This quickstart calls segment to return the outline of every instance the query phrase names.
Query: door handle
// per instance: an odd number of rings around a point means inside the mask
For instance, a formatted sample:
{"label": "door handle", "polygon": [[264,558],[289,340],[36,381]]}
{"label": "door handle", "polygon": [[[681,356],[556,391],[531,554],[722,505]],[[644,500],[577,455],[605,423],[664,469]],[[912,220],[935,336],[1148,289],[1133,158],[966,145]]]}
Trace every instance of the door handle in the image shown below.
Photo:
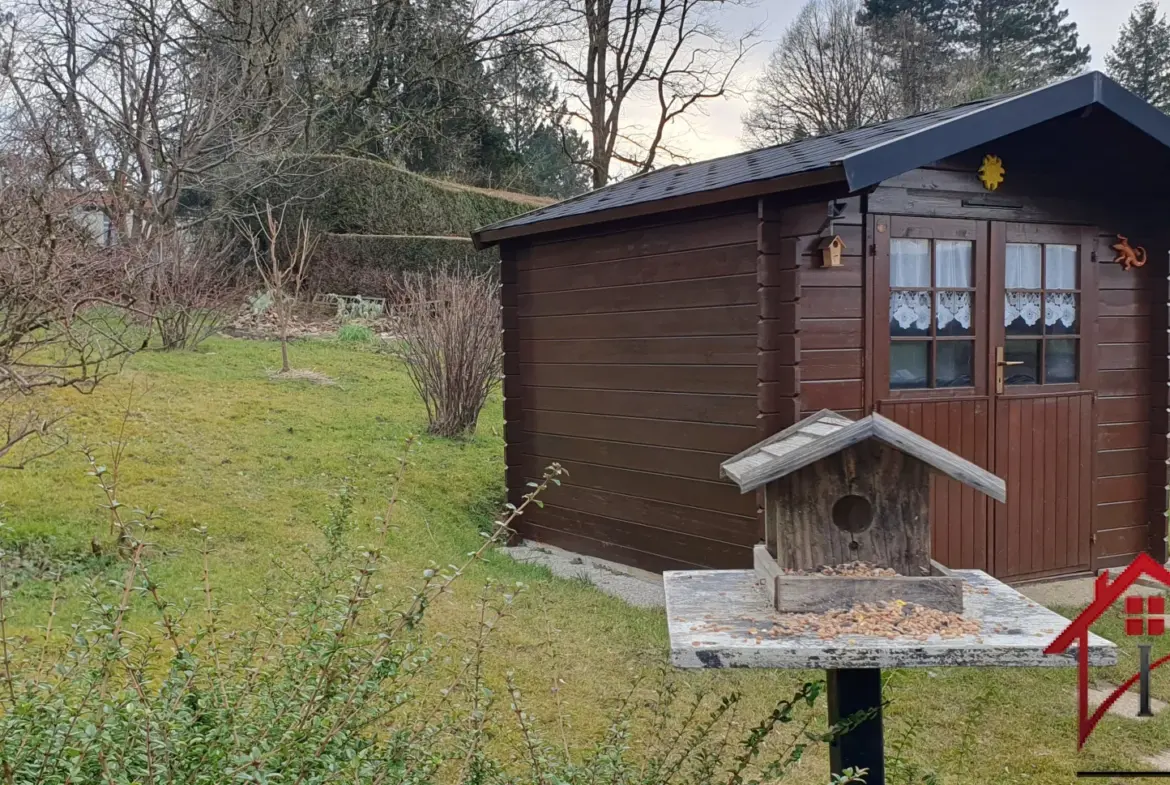
{"label": "door handle", "polygon": [[1005,360],[1004,346],[1000,346],[996,348],[996,393],[1001,395],[1004,391],[1005,379],[1004,368],[1008,366],[1024,365],[1024,361],[1009,361]]}

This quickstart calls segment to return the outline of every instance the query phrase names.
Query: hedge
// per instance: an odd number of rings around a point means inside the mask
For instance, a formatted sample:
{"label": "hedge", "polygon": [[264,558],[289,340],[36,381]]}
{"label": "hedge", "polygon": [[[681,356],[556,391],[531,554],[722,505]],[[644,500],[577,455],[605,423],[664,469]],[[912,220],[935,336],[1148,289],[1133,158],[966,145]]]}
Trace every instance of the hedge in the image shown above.
{"label": "hedge", "polygon": [[379,161],[332,155],[264,159],[251,165],[243,180],[256,185],[239,189],[229,197],[240,207],[260,208],[267,201],[275,205],[289,204],[305,213],[317,231],[339,234],[456,236],[467,237],[475,229],[551,203],[547,199],[502,191],[491,191],[429,178]]}
{"label": "hedge", "polygon": [[307,287],[312,293],[323,293],[385,297],[404,273],[438,268],[447,265],[460,265],[476,272],[496,274],[499,256],[495,248],[477,252],[470,242],[461,238],[340,234],[324,234],[319,237],[315,253],[309,264]]}

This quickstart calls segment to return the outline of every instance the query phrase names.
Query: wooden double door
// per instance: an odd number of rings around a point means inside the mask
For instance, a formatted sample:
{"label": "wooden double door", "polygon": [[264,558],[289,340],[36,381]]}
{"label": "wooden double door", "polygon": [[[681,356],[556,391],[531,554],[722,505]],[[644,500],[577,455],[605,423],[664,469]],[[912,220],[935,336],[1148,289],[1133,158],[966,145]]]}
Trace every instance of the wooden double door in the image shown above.
{"label": "wooden double door", "polygon": [[954,568],[980,568],[1002,578],[1020,579],[1090,570],[1094,481],[1096,276],[1093,254],[1095,231],[1084,227],[872,215],[870,229],[874,241],[871,386],[875,410],[1001,476],[1007,483],[1008,503],[997,503],[950,479],[936,477],[932,486],[932,548],[936,559]]}

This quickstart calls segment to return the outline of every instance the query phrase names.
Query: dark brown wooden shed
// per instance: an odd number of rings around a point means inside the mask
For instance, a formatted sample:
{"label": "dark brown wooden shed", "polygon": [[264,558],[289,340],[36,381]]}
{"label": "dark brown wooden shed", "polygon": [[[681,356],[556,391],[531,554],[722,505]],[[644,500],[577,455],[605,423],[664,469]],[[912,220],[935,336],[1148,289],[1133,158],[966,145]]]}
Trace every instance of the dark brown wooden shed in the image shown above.
{"label": "dark brown wooden shed", "polygon": [[[719,466],[727,457],[825,407],[856,418],[877,411],[1006,479],[1008,502],[1001,505],[947,478],[935,479],[931,498],[934,557],[952,568],[979,568],[1010,580],[1076,573],[1122,564],[1144,550],[1165,561],[1168,409],[1168,253],[1170,249],[1170,118],[1095,71],[1049,86],[840,133],[646,174],[475,232],[477,245],[500,245],[504,337],[507,484],[513,503],[550,460],[564,463],[571,476],[519,525],[524,537],[650,569],[749,566],[763,527],[758,500],[720,479]],[[837,267],[824,252],[839,237]]]}

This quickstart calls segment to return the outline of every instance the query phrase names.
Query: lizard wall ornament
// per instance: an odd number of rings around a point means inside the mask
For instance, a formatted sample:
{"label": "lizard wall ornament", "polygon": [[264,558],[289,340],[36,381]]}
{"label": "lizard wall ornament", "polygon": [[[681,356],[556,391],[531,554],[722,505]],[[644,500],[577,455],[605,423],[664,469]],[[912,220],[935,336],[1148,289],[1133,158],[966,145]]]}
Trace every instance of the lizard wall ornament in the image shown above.
{"label": "lizard wall ornament", "polygon": [[1145,265],[1147,260],[1147,256],[1145,248],[1140,246],[1135,249],[1129,243],[1128,238],[1122,235],[1117,235],[1119,242],[1110,246],[1119,254],[1115,257],[1114,262],[1121,264],[1124,270],[1128,271],[1134,267],[1141,267]]}

